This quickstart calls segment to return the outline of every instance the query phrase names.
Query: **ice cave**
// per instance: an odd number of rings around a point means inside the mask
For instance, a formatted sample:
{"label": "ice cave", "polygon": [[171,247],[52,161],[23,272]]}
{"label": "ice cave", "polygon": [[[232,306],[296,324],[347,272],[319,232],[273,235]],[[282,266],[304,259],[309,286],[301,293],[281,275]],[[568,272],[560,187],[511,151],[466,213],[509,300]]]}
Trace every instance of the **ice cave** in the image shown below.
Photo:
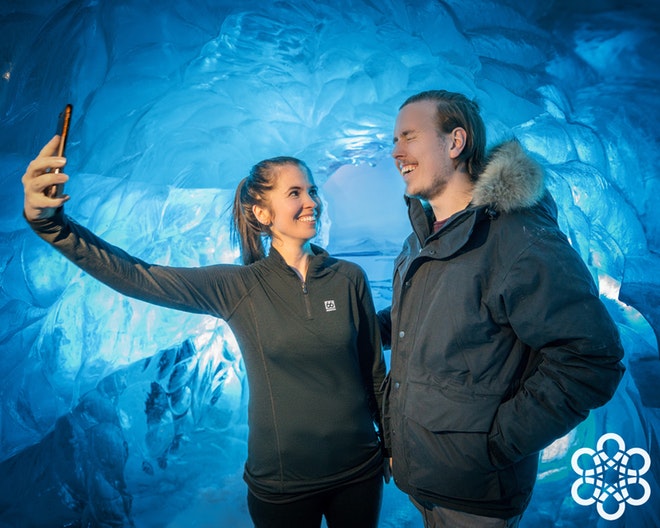
{"label": "ice cave", "polygon": [[[318,243],[337,256],[359,263],[367,272],[378,309],[390,303],[392,263],[410,229],[404,206],[402,181],[390,156],[393,125],[399,105],[412,93],[438,88],[461,92],[480,102],[490,145],[515,136],[545,169],[549,188],[558,204],[560,225],[587,264],[620,331],[625,350],[626,373],[612,400],[542,452],[534,496],[521,524],[523,528],[660,527],[660,215],[653,213],[660,191],[659,94],[660,4],[653,0],[381,0],[302,0],[263,2],[256,0],[180,0],[172,3],[141,0],[4,0],[0,5],[0,180],[4,189],[0,249],[0,523],[3,528],[115,526],[190,528],[251,526],[245,500],[246,402],[249,396],[239,348],[222,320],[160,308],[116,294],[73,266],[35,236],[24,221],[21,178],[28,164],[55,132],[58,113],[67,102],[75,106],[67,153],[68,214],[107,240],[148,261],[185,266],[237,262],[238,252],[230,243],[227,209],[236,185],[257,160],[283,154],[304,158],[314,173],[327,208]],[[577,500],[571,489],[581,477],[571,459],[581,448],[619,465],[619,477],[602,483],[590,500]],[[380,524],[384,528],[421,528],[421,516],[392,482],[386,485]],[[618,514],[602,515],[603,495],[618,504]],[[605,435],[619,440],[618,457],[602,447]]]}

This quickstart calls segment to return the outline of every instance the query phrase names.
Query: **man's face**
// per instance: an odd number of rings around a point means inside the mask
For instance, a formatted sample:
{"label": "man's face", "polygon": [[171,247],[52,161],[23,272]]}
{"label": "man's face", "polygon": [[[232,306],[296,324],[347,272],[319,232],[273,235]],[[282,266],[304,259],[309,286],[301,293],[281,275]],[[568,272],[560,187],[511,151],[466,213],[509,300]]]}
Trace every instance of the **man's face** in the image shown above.
{"label": "man's face", "polygon": [[397,117],[394,131],[392,156],[405,183],[407,195],[428,200],[435,198],[442,193],[449,179],[454,172],[454,164],[449,152],[451,145],[449,134],[439,134],[436,125],[436,103],[432,101],[418,101],[404,106],[400,111]]}

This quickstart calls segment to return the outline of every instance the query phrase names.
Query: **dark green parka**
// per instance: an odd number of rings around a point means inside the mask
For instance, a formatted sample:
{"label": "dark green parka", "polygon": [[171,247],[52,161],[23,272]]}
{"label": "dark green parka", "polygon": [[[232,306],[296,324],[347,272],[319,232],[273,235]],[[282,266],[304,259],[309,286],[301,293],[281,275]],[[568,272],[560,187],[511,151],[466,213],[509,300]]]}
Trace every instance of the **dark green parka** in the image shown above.
{"label": "dark green parka", "polygon": [[528,503],[536,477],[538,452],[582,422],[590,410],[606,403],[614,393],[622,375],[622,349],[617,330],[601,300],[589,270],[558,227],[554,202],[544,187],[542,170],[524,153],[518,142],[508,142],[495,149],[474,190],[472,204],[449,219],[440,232],[432,233],[432,214],[418,199],[407,199],[413,230],[395,263],[392,308],[379,313],[385,339],[391,337],[392,356],[385,413],[387,444],[392,453],[394,482],[405,492],[422,501],[485,516],[507,518],[521,513]]}

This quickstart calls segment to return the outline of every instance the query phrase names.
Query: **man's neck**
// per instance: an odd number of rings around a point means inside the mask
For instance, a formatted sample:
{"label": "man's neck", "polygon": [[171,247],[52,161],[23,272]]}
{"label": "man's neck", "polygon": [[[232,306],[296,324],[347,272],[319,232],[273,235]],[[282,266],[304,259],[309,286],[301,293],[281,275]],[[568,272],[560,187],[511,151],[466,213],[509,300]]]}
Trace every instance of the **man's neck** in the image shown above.
{"label": "man's neck", "polygon": [[454,214],[466,208],[471,203],[474,184],[466,177],[454,178],[443,190],[442,193],[430,200],[429,203],[433,211],[436,221],[440,221],[445,220]]}

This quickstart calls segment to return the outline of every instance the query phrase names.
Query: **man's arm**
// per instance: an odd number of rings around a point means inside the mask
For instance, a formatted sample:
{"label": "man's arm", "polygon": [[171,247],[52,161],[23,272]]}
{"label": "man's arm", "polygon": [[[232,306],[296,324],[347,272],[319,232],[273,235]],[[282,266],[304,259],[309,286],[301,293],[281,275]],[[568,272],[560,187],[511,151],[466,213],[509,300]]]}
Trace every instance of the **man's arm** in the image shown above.
{"label": "man's arm", "polygon": [[605,404],[614,394],[624,371],[621,361],[624,353],[616,326],[599,297],[597,289],[588,270],[580,257],[562,236],[551,236],[540,240],[523,253],[508,274],[502,297],[508,319],[518,338],[532,349],[534,368],[527,374],[514,396],[500,406],[490,433],[489,447],[493,464],[505,466],[543,449],[582,422],[591,410]]}

